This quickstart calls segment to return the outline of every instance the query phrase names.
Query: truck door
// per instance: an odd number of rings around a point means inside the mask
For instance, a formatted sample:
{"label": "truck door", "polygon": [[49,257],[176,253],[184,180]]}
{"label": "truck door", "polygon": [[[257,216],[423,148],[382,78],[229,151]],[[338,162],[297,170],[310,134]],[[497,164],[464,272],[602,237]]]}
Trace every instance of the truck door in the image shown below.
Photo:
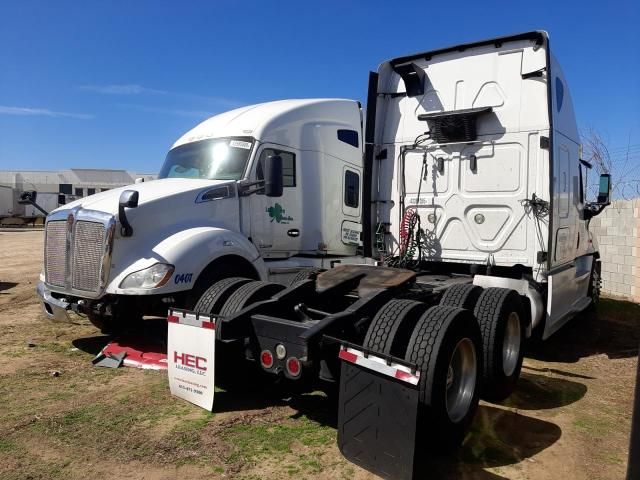
{"label": "truck door", "polygon": [[258,160],[253,167],[253,178],[259,180],[263,179],[261,164],[262,159],[272,155],[280,155],[283,160],[283,193],[281,197],[268,197],[262,193],[251,196],[250,204],[251,230],[251,238],[253,242],[265,258],[285,258],[293,255],[300,251],[301,237],[300,233],[302,205],[300,178],[297,167],[300,155],[300,151],[282,146],[265,144],[260,146],[257,156]]}
{"label": "truck door", "polygon": [[568,314],[578,309],[580,301],[584,300],[590,267],[590,261],[585,263],[586,258],[576,259],[580,242],[586,242],[588,238],[579,238],[578,226],[580,202],[578,162],[578,145],[561,134],[555,132],[554,138],[553,179],[552,193],[553,203],[553,230],[551,240],[551,268],[550,273],[547,311],[548,315],[544,337],[548,337],[563,324]]}

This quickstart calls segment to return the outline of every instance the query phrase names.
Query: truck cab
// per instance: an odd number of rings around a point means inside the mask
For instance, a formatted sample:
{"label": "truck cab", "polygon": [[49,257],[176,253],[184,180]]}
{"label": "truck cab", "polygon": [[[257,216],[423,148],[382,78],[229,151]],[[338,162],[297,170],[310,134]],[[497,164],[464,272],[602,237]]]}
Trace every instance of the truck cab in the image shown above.
{"label": "truck cab", "polygon": [[[372,146],[365,161],[371,180],[375,207],[364,224],[373,256],[400,254],[402,267],[422,262],[425,268],[473,275],[476,285],[514,288],[527,295],[531,305],[532,329],[545,320],[544,337],[551,335],[569,318],[590,304],[593,273],[599,267],[597,245],[588,230],[589,217],[608,201],[610,185],[605,177],[601,203],[587,203],[583,180],[588,164],[580,159],[580,140],[568,84],[561,67],[551,52],[547,32],[536,31],[395,58],[382,63],[377,72],[371,74],[367,127]],[[412,243],[416,258],[407,256],[408,223],[413,221],[422,240]]]}
{"label": "truck cab", "polygon": [[[46,220],[44,271],[38,289],[47,315],[63,319],[70,308],[86,315],[105,331],[146,314],[166,311],[167,306],[192,307],[207,286],[225,276],[239,275],[254,279],[287,282],[300,268],[322,267],[333,259],[354,256],[361,239],[362,121],[360,106],[356,101],[333,99],[276,101],[237,109],[210,118],[180,137],[169,150],[157,180],[114,189],[75,201],[53,211]],[[265,179],[264,165],[270,157],[278,157],[280,179]],[[282,184],[275,197],[265,193],[265,181]]]}

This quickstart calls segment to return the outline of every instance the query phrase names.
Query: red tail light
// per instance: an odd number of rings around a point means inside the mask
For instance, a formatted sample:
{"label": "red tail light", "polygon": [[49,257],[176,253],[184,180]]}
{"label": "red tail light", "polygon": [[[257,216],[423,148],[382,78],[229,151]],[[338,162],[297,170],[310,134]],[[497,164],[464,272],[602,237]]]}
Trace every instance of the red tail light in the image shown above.
{"label": "red tail light", "polygon": [[293,357],[289,357],[287,360],[286,365],[287,372],[292,376],[295,377],[299,376],[301,372],[301,366],[300,362],[297,358]]}
{"label": "red tail light", "polygon": [[260,359],[261,365],[266,369],[268,369],[272,367],[274,362],[273,354],[268,350],[264,350],[261,352]]}

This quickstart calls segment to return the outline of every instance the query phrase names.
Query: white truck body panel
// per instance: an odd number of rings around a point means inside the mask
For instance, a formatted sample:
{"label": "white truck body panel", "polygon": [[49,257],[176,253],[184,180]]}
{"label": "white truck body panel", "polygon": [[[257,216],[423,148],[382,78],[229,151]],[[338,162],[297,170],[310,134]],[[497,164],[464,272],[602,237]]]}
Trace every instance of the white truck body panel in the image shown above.
{"label": "white truck body panel", "polygon": [[[386,251],[398,251],[402,221],[406,209],[416,208],[427,240],[426,259],[437,262],[469,263],[531,269],[532,280],[547,288],[545,338],[586,304],[594,254],[598,253],[581,215],[585,201],[580,190],[579,137],[569,90],[560,66],[549,50],[548,36],[544,31],[503,39],[391,60],[380,65],[378,73],[375,138],[375,156],[386,150],[385,160],[374,162],[373,171],[378,224],[387,225],[389,233]],[[405,153],[404,163],[401,152],[429,129],[427,122],[417,119],[420,114],[455,111],[491,106],[492,112],[477,116],[477,139],[471,142],[439,143],[432,137],[421,142],[419,148]],[[409,96],[402,68],[408,66],[424,77],[423,93]],[[548,212],[535,216],[527,204],[534,196],[547,204]]]}
{"label": "white truck body panel", "polygon": [[[434,244],[430,253],[432,260],[503,265],[521,264],[537,268],[536,253],[542,248],[537,244],[534,220],[527,216],[520,201],[534,194],[549,202],[548,152],[540,147],[540,136],[549,136],[546,82],[535,79],[522,79],[522,74],[543,68],[545,64],[545,49],[535,47],[529,41],[521,40],[497,48],[492,45],[478,47],[472,52],[453,52],[412,62],[425,71],[427,85],[424,95],[413,97],[386,97],[379,101],[376,125],[382,125],[377,134],[376,143],[388,150],[387,160],[380,163],[378,199],[391,201],[391,209],[380,212],[381,221],[392,222],[392,235],[396,245],[402,216],[401,205],[417,208],[424,228],[433,234]],[[418,151],[407,154],[405,162],[406,195],[402,198],[400,163],[398,159],[400,146],[412,144],[417,136],[428,130],[427,122],[417,119],[418,114],[452,110],[492,106],[494,113],[478,118],[478,140],[474,143],[443,146],[427,141],[427,173],[419,182],[424,152]],[[386,62],[380,66],[379,90],[396,93],[405,89],[402,79]],[[435,161],[444,158],[444,173],[438,172]],[[477,168],[473,172],[470,167],[471,154],[477,157]],[[436,214],[435,224],[428,222],[429,214]],[[477,215],[484,215],[484,223],[474,221]],[[546,237],[546,225],[541,225],[542,235]]]}

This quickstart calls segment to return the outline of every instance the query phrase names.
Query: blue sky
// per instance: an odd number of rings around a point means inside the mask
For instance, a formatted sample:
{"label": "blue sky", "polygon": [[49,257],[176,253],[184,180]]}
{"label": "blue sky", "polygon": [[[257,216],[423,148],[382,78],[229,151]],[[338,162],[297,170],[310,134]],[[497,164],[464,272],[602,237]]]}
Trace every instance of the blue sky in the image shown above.
{"label": "blue sky", "polygon": [[615,161],[630,142],[632,157],[640,164],[640,5],[637,0],[508,2],[502,1],[415,2],[347,1],[182,1],[14,1],[0,0],[0,169],[123,168],[141,172],[157,172],[172,141],[207,116],[242,105],[282,98],[325,97],[365,98],[367,74],[383,60],[408,53],[527,30],[544,29],[550,32],[552,48],[563,66],[569,82],[580,126],[597,128],[607,138]]}

